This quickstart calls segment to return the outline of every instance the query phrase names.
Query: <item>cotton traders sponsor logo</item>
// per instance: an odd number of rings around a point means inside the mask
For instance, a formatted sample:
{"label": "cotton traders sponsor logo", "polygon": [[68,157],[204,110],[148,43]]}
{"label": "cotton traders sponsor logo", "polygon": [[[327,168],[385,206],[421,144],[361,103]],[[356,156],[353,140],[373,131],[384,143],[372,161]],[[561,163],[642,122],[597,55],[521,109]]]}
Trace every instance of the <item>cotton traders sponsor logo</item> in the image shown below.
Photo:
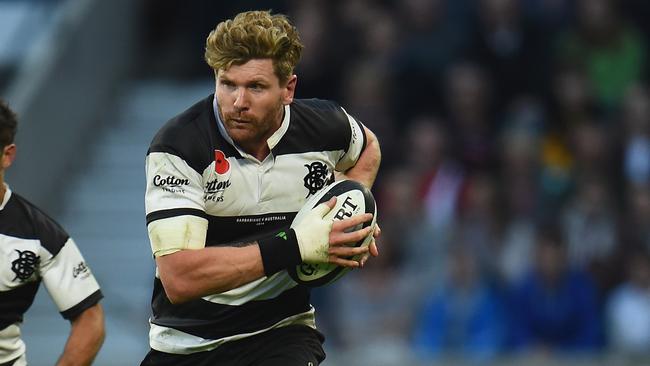
{"label": "cotton traders sponsor logo", "polygon": [[164,177],[160,175],[156,175],[153,179],[153,185],[171,193],[185,193],[185,189],[181,186],[186,186],[190,184],[189,179],[183,179],[172,176],[171,175]]}
{"label": "cotton traders sponsor logo", "polygon": [[206,183],[204,191],[204,200],[207,201],[219,202],[223,202],[223,196],[226,188],[230,187],[231,183],[230,180],[223,181],[219,181],[215,179],[207,183]]}

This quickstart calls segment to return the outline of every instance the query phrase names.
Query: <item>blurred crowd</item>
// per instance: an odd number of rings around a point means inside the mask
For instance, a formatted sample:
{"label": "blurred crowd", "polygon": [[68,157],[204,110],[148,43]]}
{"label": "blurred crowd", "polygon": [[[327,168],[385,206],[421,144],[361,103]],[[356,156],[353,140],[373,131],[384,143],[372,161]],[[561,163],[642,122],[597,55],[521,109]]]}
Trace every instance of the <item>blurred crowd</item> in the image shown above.
{"label": "blurred crowd", "polygon": [[[412,355],[425,362],[448,357],[484,362],[510,355],[532,354],[542,357],[573,357],[614,354],[633,359],[650,357],[650,99],[647,76],[650,3],[643,0],[385,0],[295,1],[203,3],[190,7],[155,1],[157,11],[149,18],[147,42],[156,59],[176,65],[177,76],[209,76],[199,51],[206,33],[216,24],[214,13],[228,18],[238,11],[262,7],[288,14],[298,27],[306,47],[298,71],[298,96],[334,99],[375,132],[383,145],[383,162],[375,191],[383,234],[379,241],[380,256],[334,285],[314,290],[314,301],[320,312],[319,325],[329,337],[326,345],[332,354],[356,354],[368,364],[375,360],[398,364]],[[172,18],[186,27],[175,27],[161,20]],[[170,48],[186,50],[172,55]]]}
{"label": "blurred crowd", "polygon": [[374,191],[379,203],[379,222],[384,232],[378,244],[382,255],[367,266],[330,287],[315,291],[315,302],[322,305],[320,323],[329,336],[329,349],[349,349],[369,355],[410,354],[425,360],[454,356],[477,361],[521,353],[567,357],[611,353],[641,358],[650,356],[650,97],[647,77],[650,3],[643,1],[578,0],[414,0],[392,1],[349,0],[345,1],[291,1],[285,8],[301,32],[306,49],[299,68],[299,96],[335,99],[378,134],[383,148],[383,168]]}

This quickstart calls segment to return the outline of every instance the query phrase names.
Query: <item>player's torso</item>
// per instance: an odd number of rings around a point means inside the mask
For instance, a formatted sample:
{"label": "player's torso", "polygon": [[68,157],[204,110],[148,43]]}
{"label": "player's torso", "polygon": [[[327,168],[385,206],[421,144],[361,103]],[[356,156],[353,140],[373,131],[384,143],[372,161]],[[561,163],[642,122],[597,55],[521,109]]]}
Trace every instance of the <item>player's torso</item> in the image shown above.
{"label": "player's torso", "polygon": [[261,162],[233,156],[226,158],[221,150],[215,149],[216,158],[202,173],[205,210],[210,222],[208,232],[208,245],[215,243],[225,243],[259,235],[289,224],[306,199],[323,188],[332,177],[336,160],[336,152],[322,151],[315,151],[292,154],[271,155]]}

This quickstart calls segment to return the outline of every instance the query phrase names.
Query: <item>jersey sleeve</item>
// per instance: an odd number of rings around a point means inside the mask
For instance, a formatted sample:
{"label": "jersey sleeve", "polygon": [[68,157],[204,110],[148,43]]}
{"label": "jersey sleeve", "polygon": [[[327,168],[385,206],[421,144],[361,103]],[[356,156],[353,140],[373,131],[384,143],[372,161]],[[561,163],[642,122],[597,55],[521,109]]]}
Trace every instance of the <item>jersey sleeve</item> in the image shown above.
{"label": "jersey sleeve", "polygon": [[94,305],[103,297],[98,284],[73,240],[70,237],[56,255],[52,255],[42,246],[43,253],[41,253],[40,272],[42,280],[48,292],[64,318],[73,319],[88,308]]}
{"label": "jersey sleeve", "polygon": [[166,255],[184,249],[198,249],[204,247],[208,224],[205,212],[203,184],[202,176],[178,156],[167,152],[150,152],[146,159],[146,174],[147,184],[145,198],[145,208],[147,216],[147,226],[151,245],[154,256]]}
{"label": "jersey sleeve", "polygon": [[348,147],[337,163],[335,168],[337,171],[344,172],[353,167],[356,163],[364,149],[366,144],[366,138],[365,131],[362,124],[349,114],[342,108],[341,108],[347,118],[347,123],[346,128],[350,128],[350,139]]}

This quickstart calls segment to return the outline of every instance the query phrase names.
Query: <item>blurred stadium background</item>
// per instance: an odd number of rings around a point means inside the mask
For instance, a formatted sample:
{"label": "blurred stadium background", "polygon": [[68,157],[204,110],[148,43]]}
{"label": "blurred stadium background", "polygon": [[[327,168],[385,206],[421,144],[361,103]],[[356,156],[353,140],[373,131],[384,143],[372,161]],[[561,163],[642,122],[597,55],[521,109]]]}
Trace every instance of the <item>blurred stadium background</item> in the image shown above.
{"label": "blurred stadium background", "polygon": [[[648,49],[650,2],[639,0],[371,0],[198,1],[144,0],[0,0],[0,95],[19,113],[18,159],[6,177],[11,186],[59,220],[77,242],[103,288],[108,336],[96,365],[137,365],[147,350],[148,315],[153,267],[144,221],[144,158],[150,139],[162,123],[214,89],[211,72],[202,60],[204,38],[217,22],[242,10],[270,9],[288,14],[297,24],[306,47],[298,72],[298,96],[335,99],[377,133],[383,146],[384,162],[374,191],[380,205],[381,257],[334,285],[314,291],[319,326],[327,335],[328,365],[429,365],[433,364],[630,365],[650,364],[650,98],[648,90]],[[62,348],[69,328],[42,289],[23,326],[31,365],[52,365]]]}

